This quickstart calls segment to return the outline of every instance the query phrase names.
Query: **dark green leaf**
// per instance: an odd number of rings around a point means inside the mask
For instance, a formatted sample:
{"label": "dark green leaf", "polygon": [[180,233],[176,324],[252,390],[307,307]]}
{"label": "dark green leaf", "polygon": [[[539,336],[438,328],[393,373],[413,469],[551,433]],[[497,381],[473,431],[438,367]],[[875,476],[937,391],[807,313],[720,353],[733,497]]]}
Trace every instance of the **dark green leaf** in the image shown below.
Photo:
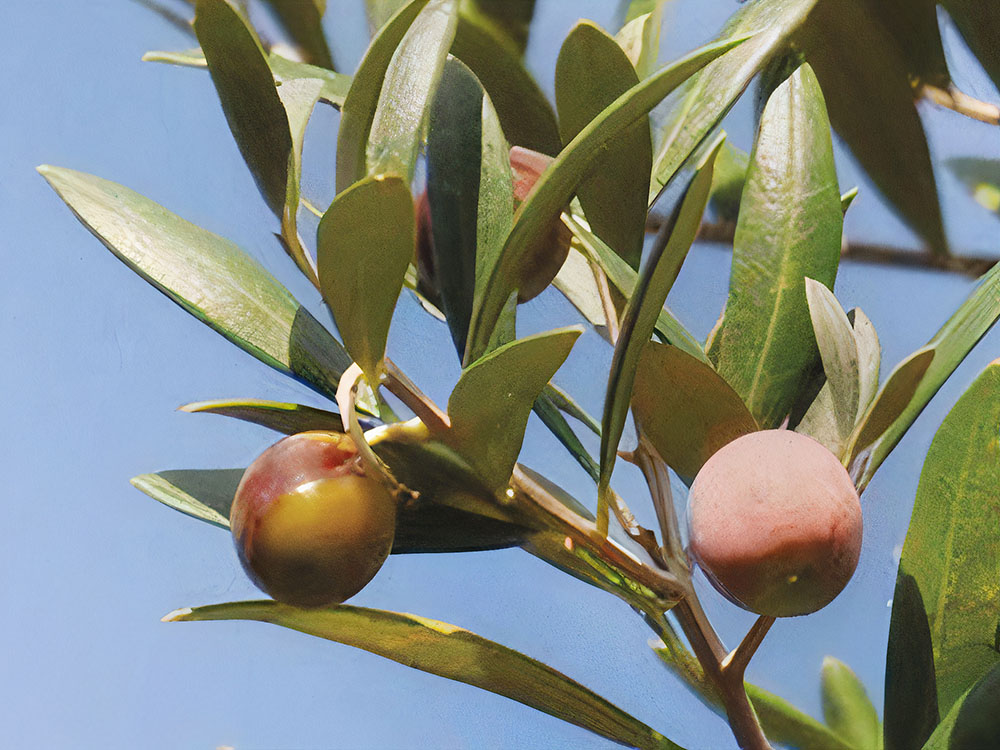
{"label": "dark green leaf", "polygon": [[946,9],[958,28],[972,52],[976,56],[996,85],[1000,87],[1000,45],[996,44],[1000,36],[1000,7],[996,3],[979,0],[942,0],[941,4]]}
{"label": "dark green leaf", "polygon": [[256,399],[239,399],[196,402],[183,405],[178,409],[190,413],[211,413],[231,417],[263,426],[289,435],[312,430],[320,430],[338,432],[344,431],[340,413],[313,408],[299,404],[278,402]]}
{"label": "dark green leaf", "polygon": [[121,260],[189,312],[268,365],[299,378],[325,395],[334,396],[341,373],[350,365],[350,359],[341,346],[303,306],[261,266],[231,242],[186,221],[153,202],[120,185],[90,175],[56,167],[42,166],[38,170],[86,226]]}
{"label": "dark green leaf", "polygon": [[898,47],[905,67],[915,87],[924,83],[943,87],[949,84],[950,78],[938,24],[935,0],[864,0],[867,6],[889,34]]}
{"label": "dark green leaf", "polygon": [[365,161],[368,174],[399,174],[409,183],[412,178],[418,151],[424,134],[427,105],[439,78],[456,30],[457,18],[457,0],[430,0],[425,8],[417,15],[396,49],[386,70],[368,135]]}
{"label": "dark green leaf", "polygon": [[874,448],[863,478],[862,486],[866,485],[868,480],[930,400],[968,353],[995,323],[1000,314],[1000,266],[995,266],[980,279],[975,290],[928,343],[924,348],[934,350],[934,357],[912,398],[899,416],[882,434]]}
{"label": "dark green leaf", "polygon": [[[626,298],[631,298],[637,283],[638,274],[608,246],[585,227],[575,216],[564,214],[564,221],[591,261],[603,271],[612,285]],[[698,341],[668,309],[665,308],[659,312],[654,331],[661,340],[681,349],[693,357],[707,364],[709,360]]]}
{"label": "dark green leaf", "polygon": [[[576,192],[593,232],[614,249],[634,269],[638,269],[643,249],[647,208],[647,188],[652,160],[652,147],[648,119],[641,118],[607,146],[591,168],[590,175],[578,185]],[[640,80],[626,54],[612,38],[591,22],[579,21],[562,44],[556,66],[555,79],[556,100],[562,142],[568,143],[621,94],[637,84]]]}
{"label": "dark green leaf", "polygon": [[388,20],[371,42],[355,73],[352,83],[341,109],[341,117],[337,140],[336,163],[336,191],[340,193],[366,175],[366,151],[370,132],[386,74],[395,51],[415,18],[427,4],[429,0],[411,0]]}
{"label": "dark green leaf", "polygon": [[566,328],[521,339],[496,349],[475,362],[464,370],[449,399],[448,410],[453,426],[443,438],[475,467],[491,489],[506,487],[521,447],[528,418],[534,403],[545,386],[564,361],[582,330],[578,328]]}
{"label": "dark green leaf", "polygon": [[648,341],[639,362],[632,393],[632,407],[637,421],[662,458],[681,476],[694,477],[707,459],[728,442],[758,429],[756,422],[738,395],[710,366],[675,347]]}
{"label": "dark green leaf", "polygon": [[460,15],[457,32],[451,50],[452,54],[467,64],[481,82],[491,99],[499,117],[505,136],[510,143],[551,155],[558,153],[561,146],[556,118],[551,105],[518,56],[489,28],[483,26],[467,16]]}
{"label": "dark green leaf", "polygon": [[897,577],[893,599],[887,652],[884,703],[884,750],[909,750],[922,747],[933,731],[939,720],[933,650],[927,615],[919,589],[913,577],[901,572]]}
{"label": "dark green leaf", "polygon": [[978,750],[994,747],[1000,734],[1000,665],[995,665],[983,678],[960,697],[924,746],[922,750]]}
{"label": "dark green leaf", "polygon": [[534,189],[520,208],[496,269],[487,282],[481,306],[474,311],[469,343],[474,354],[482,351],[510,294],[522,285],[522,262],[533,254],[534,245],[569,202],[576,188],[600,154],[602,148],[616,138],[632,124],[645,116],[662,98],[706,63],[739,44],[741,40],[731,40],[700,49],[642,82],[625,93],[588,125],[557,157],[536,184]]}
{"label": "dark green leaf", "polygon": [[710,200],[710,206],[719,220],[735,225],[738,218],[741,197],[749,164],[749,155],[744,151],[734,146],[727,141],[717,157]]}
{"label": "dark green leaf", "polygon": [[496,36],[507,42],[515,54],[522,57],[526,48],[536,0],[463,0],[462,13],[480,25],[491,28]]}
{"label": "dark green leaf", "polygon": [[588,473],[596,483],[599,478],[599,466],[583,445],[562,414],[558,407],[548,395],[543,392],[533,406],[533,411],[545,425],[562,444],[583,469]]}
{"label": "dark green leaf", "polygon": [[[807,26],[798,40],[822,87],[832,124],[880,190],[933,250],[943,252],[946,246],[937,192],[927,142],[916,107],[908,70],[898,47],[888,29],[875,17],[871,7],[872,0],[840,0],[817,3]],[[872,106],[858,106],[858,102],[871,102]],[[907,0],[907,7],[914,5],[913,0]]]}
{"label": "dark green leaf", "polygon": [[550,383],[545,387],[543,394],[561,411],[579,421],[596,435],[600,436],[600,425],[595,418],[585,411],[580,405],[575,402],[571,396],[556,386]]}
{"label": "dark green leaf", "polygon": [[739,47],[738,51],[717,60],[691,79],[677,104],[654,160],[651,199],[657,195],[687,159],[710,134],[744,91],[756,74],[779,52],[788,44],[791,36],[806,19],[817,0],[757,0],[746,4],[733,14],[718,38],[725,39],[755,33],[753,37]]}
{"label": "dark green leaf", "polygon": [[326,8],[326,0],[267,0],[294,43],[303,54],[303,61],[330,70],[334,69],[331,53],[323,32],[322,17]]}
{"label": "dark green leaf", "polygon": [[170,621],[248,620],[267,622],[365,650],[411,667],[499,694],[621,743],[641,748],[678,748],[673,743],[578,683],[540,662],[456,626],[412,615],[342,605],[324,610],[305,610],[269,601],[223,604],[175,611],[163,619]]}
{"label": "dark green leaf", "polygon": [[711,186],[713,162],[721,145],[721,139],[697,167],[695,174],[669,221],[661,229],[623,314],[612,360],[603,412],[601,436],[598,524],[607,523],[601,512],[608,512],[604,502],[617,455],[618,447],[630,408],[634,381],[641,356],[652,336],[657,317],[676,278],[699,229]]}
{"label": "dark green leaf", "polygon": [[900,574],[913,575],[926,607],[935,660],[939,709],[946,712],[967,688],[983,676],[999,657],[991,648],[1000,604],[1000,535],[1000,419],[1000,360],[991,364],[957,402],[934,437],[923,468],[909,528],[900,561]]}
{"label": "dark green leaf", "polygon": [[882,730],[875,708],[868,696],[863,684],[847,665],[830,656],[824,658],[821,675],[823,710],[825,722],[835,732],[850,743],[857,750],[879,750]]}
{"label": "dark green leaf", "polygon": [[319,279],[324,299],[330,307],[347,351],[361,367],[371,384],[377,383],[393,313],[415,245],[414,207],[407,183],[395,176],[373,176],[364,179],[338,195],[320,221],[317,238]]}
{"label": "dark green leaf", "polygon": [[735,238],[730,290],[723,320],[708,352],[719,372],[742,397],[763,429],[776,427],[788,415],[818,356],[805,291],[804,277],[811,277],[829,288],[833,286],[840,257],[842,221],[830,130],[819,85],[809,66],[805,64],[775,90],[767,104],[761,120],[742,197]]}

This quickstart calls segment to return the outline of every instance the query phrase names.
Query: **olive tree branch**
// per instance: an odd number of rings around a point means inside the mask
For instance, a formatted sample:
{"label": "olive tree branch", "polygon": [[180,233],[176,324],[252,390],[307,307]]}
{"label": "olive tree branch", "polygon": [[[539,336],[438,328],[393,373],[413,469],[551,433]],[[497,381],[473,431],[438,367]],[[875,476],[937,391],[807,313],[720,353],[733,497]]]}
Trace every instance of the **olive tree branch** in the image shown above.
{"label": "olive tree branch", "polygon": [[732,675],[733,680],[738,678],[742,683],[747,665],[775,621],[774,616],[760,615],[737,648],[730,652],[723,660],[721,664],[722,671],[726,675]]}

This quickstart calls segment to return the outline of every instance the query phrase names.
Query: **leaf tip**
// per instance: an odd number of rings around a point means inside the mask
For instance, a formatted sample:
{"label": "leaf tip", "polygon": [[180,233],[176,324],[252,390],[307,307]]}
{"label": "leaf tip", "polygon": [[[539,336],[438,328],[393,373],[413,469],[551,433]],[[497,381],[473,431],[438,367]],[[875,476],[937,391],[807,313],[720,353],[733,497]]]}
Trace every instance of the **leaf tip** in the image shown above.
{"label": "leaf tip", "polygon": [[172,622],[183,621],[193,613],[192,607],[184,607],[171,611],[161,618],[161,622]]}

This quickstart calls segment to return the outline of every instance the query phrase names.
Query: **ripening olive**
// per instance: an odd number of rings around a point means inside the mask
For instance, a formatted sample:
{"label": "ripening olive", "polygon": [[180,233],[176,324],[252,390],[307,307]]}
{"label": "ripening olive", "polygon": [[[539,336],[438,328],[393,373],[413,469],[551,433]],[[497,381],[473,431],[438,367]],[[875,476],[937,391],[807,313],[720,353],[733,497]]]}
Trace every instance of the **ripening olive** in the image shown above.
{"label": "ripening olive", "polygon": [[848,583],[857,565],[862,537],[862,515],[858,494],[845,468],[827,448],[806,435],[786,430],[766,430],[742,436],[721,448],[702,466],[690,489],[688,515],[690,536],[689,551],[718,590],[740,606],[755,613],[779,617],[808,614],[828,605]]}
{"label": "ripening olive", "polygon": [[240,561],[253,582],[278,601],[302,607],[318,607],[342,602],[360,591],[375,575],[392,549],[396,520],[396,502],[391,492],[380,481],[364,475],[357,460],[357,449],[348,435],[316,431],[289,436],[272,445],[249,466],[237,489],[230,515],[231,528]]}

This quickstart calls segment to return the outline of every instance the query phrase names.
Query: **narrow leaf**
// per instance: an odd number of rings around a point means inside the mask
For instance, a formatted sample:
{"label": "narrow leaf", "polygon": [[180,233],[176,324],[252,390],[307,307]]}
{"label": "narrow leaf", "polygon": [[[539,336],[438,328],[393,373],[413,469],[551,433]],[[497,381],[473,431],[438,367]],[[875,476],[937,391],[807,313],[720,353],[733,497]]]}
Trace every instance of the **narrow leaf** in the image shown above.
{"label": "narrow leaf", "polygon": [[995,42],[1000,36],[1000,6],[979,0],[942,0],[942,4],[952,18],[970,49],[980,62],[995,84],[1000,88],[1000,46]]}
{"label": "narrow leaf", "polygon": [[319,223],[317,239],[319,278],[324,299],[330,307],[348,352],[361,367],[371,384],[377,383],[393,313],[415,245],[414,208],[409,188],[400,178],[373,176],[364,179],[337,196]]}
{"label": "narrow leaf", "polygon": [[557,218],[577,187],[600,154],[601,149],[647,113],[666,95],[709,61],[739,44],[743,40],[734,40],[704,47],[657,73],[626,92],[600,114],[566,146],[538,182],[515,216],[515,222],[495,270],[487,282],[481,304],[474,312],[470,335],[470,345],[474,353],[482,351],[510,293],[521,286],[522,261],[531,255],[538,238],[546,236],[544,230]]}
{"label": "narrow leaf", "polygon": [[488,486],[496,490],[506,486],[521,447],[528,418],[534,403],[544,387],[564,361],[582,330],[578,328],[566,328],[521,339],[496,349],[475,362],[464,370],[449,399],[448,410],[453,426],[443,438],[478,470]]}
{"label": "narrow leaf", "polygon": [[976,750],[993,747],[1000,736],[1000,665],[995,665],[984,677],[960,697],[924,746],[922,750]]}
{"label": "narrow leaf", "polygon": [[858,419],[864,414],[874,398],[878,389],[881,361],[881,348],[875,327],[860,308],[854,308],[848,314],[858,354],[859,388]]}
{"label": "narrow leaf", "polygon": [[638,282],[622,316],[619,336],[613,355],[604,405],[600,459],[601,479],[599,486],[598,524],[605,530],[607,507],[604,502],[630,406],[634,382],[640,358],[652,335],[657,317],[697,234],[708,198],[712,179],[712,167],[722,141],[720,140],[699,165],[691,182],[670,220],[664,226],[639,277]]}
{"label": "narrow leaf", "polygon": [[589,261],[579,250],[571,247],[566,259],[552,283],[595,329],[602,337],[606,337],[607,321],[597,280]]}
{"label": "narrow leaf", "polygon": [[323,32],[322,20],[327,0],[267,0],[267,4],[271,7],[293,42],[303,55],[303,61],[330,70],[335,69],[331,53]]}
{"label": "narrow leaf", "polygon": [[341,117],[337,140],[336,161],[336,191],[340,193],[366,175],[366,153],[369,136],[386,73],[395,51],[415,18],[427,4],[429,0],[411,0],[391,17],[372,40],[355,73],[353,81],[341,109]]}
{"label": "narrow leaf", "polygon": [[499,694],[621,743],[641,748],[678,748],[673,743],[583,686],[540,662],[456,626],[416,616],[343,605],[324,610],[304,610],[269,601],[223,604],[175,611],[163,619],[170,621],[251,620],[271,623],[368,651],[411,667]]}
{"label": "narrow leaf", "polygon": [[694,477],[703,464],[720,448],[735,439],[758,429],[756,422],[738,395],[710,366],[675,347],[648,341],[643,351],[636,373],[631,403],[637,421],[662,458],[682,477]]}
{"label": "narrow leaf", "polygon": [[858,750],[879,750],[882,730],[875,707],[871,702],[863,685],[857,676],[847,665],[830,656],[824,658],[821,674],[821,681],[824,719],[829,727]]}
{"label": "narrow leaf", "polygon": [[313,430],[321,430],[335,432],[344,432],[340,413],[318,409],[300,404],[279,402],[256,399],[238,399],[195,402],[180,406],[179,410],[190,413],[208,413],[226,416],[257,424],[288,435]]}
{"label": "narrow leaf", "polygon": [[373,118],[366,148],[366,166],[369,174],[393,173],[403,176],[408,183],[412,178],[417,155],[424,133],[425,110],[441,72],[456,29],[457,17],[457,0],[431,0],[413,22],[395,51],[386,72]]}
{"label": "narrow leaf", "polygon": [[639,78],[643,79],[650,75],[655,69],[658,58],[660,45],[660,34],[663,18],[663,8],[666,0],[660,0],[653,4],[653,9],[628,21],[615,36],[615,40],[623,49],[634,67]]}
{"label": "narrow leaf", "polygon": [[583,445],[559,409],[550,397],[544,391],[536,401],[532,408],[534,412],[545,425],[562,444],[570,454],[596,483],[599,478],[599,466]]}
{"label": "narrow leaf", "polygon": [[507,43],[518,56],[523,56],[527,45],[528,37],[535,6],[535,0],[464,0],[462,10],[465,16],[490,29]]}
{"label": "narrow leaf", "polygon": [[39,171],[86,227],[120,259],[184,309],[266,364],[299,378],[323,394],[334,397],[339,379],[351,360],[337,340],[261,266],[231,242],[186,221],[148,199],[120,185],[86,174],[52,166],[41,166]]}
{"label": "narrow leaf", "polygon": [[[619,254],[634,269],[638,269],[643,249],[647,208],[647,185],[652,163],[652,147],[648,119],[641,118],[608,145],[591,169],[590,175],[578,185],[576,192],[592,230]],[[555,80],[556,100],[562,142],[568,143],[623,92],[638,84],[639,78],[624,51],[609,35],[591,22],[579,21],[563,42],[556,65]]]}
{"label": "narrow leaf", "polygon": [[222,528],[228,529],[230,509],[236,489],[244,473],[245,469],[215,469],[211,470],[175,470],[137,476],[131,480],[131,484],[147,495],[169,507]]}
{"label": "narrow leaf", "polygon": [[962,182],[974,200],[984,208],[995,214],[1000,213],[1000,160],[994,160],[978,158],[955,158],[947,161],[948,166],[956,177]]}
{"label": "narrow leaf", "polygon": [[926,608],[934,654],[939,707],[943,713],[1000,658],[992,649],[1000,600],[1000,514],[1000,400],[1000,360],[990,365],[957,402],[934,437],[923,468],[909,528],[900,561],[900,573],[914,577]]}
{"label": "narrow leaf", "polygon": [[833,286],[840,257],[842,221],[830,130],[820,88],[808,65],[804,65],[777,88],[768,101],[761,119],[742,198],[735,239],[729,296],[723,321],[708,352],[719,372],[743,398],[763,429],[777,427],[790,411],[819,355],[813,335],[803,278],[811,277],[829,288]]}
{"label": "narrow leaf", "polygon": [[874,472],[897,443],[925,406],[969,352],[994,324],[1000,315],[1000,266],[995,266],[980,279],[975,290],[928,343],[924,348],[934,350],[934,357],[912,398],[897,419],[884,431],[874,447],[863,478],[862,486],[867,484]]}

